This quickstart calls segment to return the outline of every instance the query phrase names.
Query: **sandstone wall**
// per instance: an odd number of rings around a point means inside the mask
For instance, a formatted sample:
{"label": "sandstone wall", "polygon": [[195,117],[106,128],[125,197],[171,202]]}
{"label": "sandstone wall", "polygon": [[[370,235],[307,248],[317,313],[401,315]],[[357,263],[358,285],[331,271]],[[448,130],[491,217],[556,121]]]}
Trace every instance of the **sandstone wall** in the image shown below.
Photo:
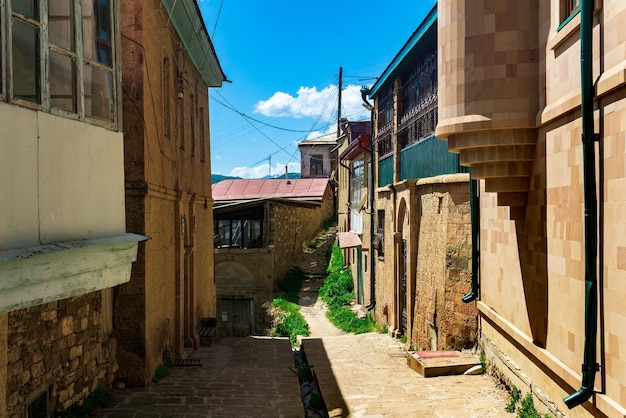
{"label": "sandstone wall", "polygon": [[24,417],[29,404],[43,393],[48,390],[49,411],[60,412],[88,397],[96,388],[109,386],[114,380],[117,364],[115,359],[116,343],[110,331],[110,321],[103,318],[102,292],[95,292],[87,295],[66,299],[8,313],[6,409],[8,417]]}
{"label": "sandstone wall", "polygon": [[475,346],[477,335],[477,311],[475,303],[466,304],[461,301],[462,297],[471,291],[471,255],[472,251],[469,194],[468,182],[460,183],[437,183],[418,186],[417,191],[420,203],[419,236],[417,259],[413,332],[413,342],[423,349],[465,349]]}
{"label": "sandstone wall", "polygon": [[333,200],[328,200],[321,206],[300,206],[272,203],[269,208],[269,230],[270,244],[274,245],[275,258],[274,263],[274,281],[276,285],[282,279],[294,264],[294,260],[304,247],[308,245],[322,228],[325,220],[333,217]]}

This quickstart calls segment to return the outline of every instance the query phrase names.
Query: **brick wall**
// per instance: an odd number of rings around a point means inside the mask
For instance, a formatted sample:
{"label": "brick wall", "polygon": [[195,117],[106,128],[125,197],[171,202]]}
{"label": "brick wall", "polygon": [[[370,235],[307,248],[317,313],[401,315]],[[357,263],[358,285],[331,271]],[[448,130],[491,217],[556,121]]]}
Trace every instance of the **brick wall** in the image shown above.
{"label": "brick wall", "polygon": [[7,417],[24,417],[29,404],[42,393],[49,389],[49,411],[61,412],[72,405],[81,402],[92,393],[95,388],[108,386],[113,382],[117,364],[115,360],[116,344],[110,333],[101,332],[102,299],[99,291],[87,295],[66,299],[8,313],[7,404]]}

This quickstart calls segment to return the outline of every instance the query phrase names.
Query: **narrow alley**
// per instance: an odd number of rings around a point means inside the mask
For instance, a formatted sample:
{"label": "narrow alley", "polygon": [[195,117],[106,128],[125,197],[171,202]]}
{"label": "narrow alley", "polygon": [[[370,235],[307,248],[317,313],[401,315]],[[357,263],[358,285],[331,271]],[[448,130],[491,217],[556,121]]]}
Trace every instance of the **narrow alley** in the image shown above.
{"label": "narrow alley", "polygon": [[[324,254],[334,239],[334,233],[320,239],[321,244],[316,251],[304,253],[297,263],[307,274],[299,296],[303,314],[311,328],[311,336],[303,339],[307,358],[318,378],[321,391],[331,417],[496,417],[515,416],[504,411],[509,395],[488,375],[449,376],[424,378],[409,367],[400,341],[384,333],[346,334],[336,329],[325,316],[325,307],[317,297],[318,290],[323,281],[325,262]],[[109,407],[99,410],[97,416],[110,418],[159,417],[302,417],[304,412],[288,338],[249,337],[245,338],[219,338],[209,347],[203,347],[191,356],[197,365],[170,368],[168,376],[144,388],[116,389]]]}
{"label": "narrow alley", "polygon": [[[331,417],[496,417],[515,416],[504,411],[508,396],[489,375],[461,376],[449,376],[424,378],[408,367],[398,342],[386,334],[369,333],[358,335],[344,335],[305,339],[304,343],[309,361],[318,377],[322,393]],[[219,339],[210,347],[204,347],[192,356],[201,361],[203,366],[175,367],[169,369],[169,376],[144,388],[113,390],[113,401],[109,407],[98,411],[97,416],[115,418],[156,417],[302,417],[303,411],[297,378],[293,371],[293,360],[288,339],[250,338]]]}

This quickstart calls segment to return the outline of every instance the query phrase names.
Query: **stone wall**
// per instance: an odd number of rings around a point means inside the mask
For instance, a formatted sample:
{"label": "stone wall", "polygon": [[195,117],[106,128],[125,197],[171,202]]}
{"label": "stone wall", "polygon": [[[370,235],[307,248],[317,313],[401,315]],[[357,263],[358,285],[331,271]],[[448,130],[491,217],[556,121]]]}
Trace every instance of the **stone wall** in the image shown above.
{"label": "stone wall", "polygon": [[459,183],[434,183],[417,186],[420,210],[417,214],[421,212],[418,243],[413,332],[411,342],[423,349],[466,349],[475,346],[477,335],[477,320],[478,312],[475,303],[466,304],[461,301],[462,297],[471,291],[471,257],[472,251],[469,194],[469,187],[467,182]]}
{"label": "stone wall", "polygon": [[269,208],[269,230],[270,244],[274,245],[275,252],[274,277],[275,284],[282,279],[294,264],[295,257],[310,243],[321,229],[325,220],[333,217],[333,200],[328,200],[321,206],[295,205],[272,203]]}
{"label": "stone wall", "polygon": [[60,412],[75,404],[80,403],[98,387],[107,387],[113,382],[117,366],[115,359],[116,343],[110,332],[105,332],[107,327],[102,317],[103,310],[101,292],[94,292],[86,295],[66,299],[8,313],[6,409],[8,417],[26,417],[28,405],[48,390],[49,412]]}

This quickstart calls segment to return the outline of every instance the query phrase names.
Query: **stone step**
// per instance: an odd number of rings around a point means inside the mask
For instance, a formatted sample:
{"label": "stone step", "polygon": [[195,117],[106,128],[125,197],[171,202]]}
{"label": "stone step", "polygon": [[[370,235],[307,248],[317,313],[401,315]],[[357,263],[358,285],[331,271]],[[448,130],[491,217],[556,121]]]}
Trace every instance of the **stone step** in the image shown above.
{"label": "stone step", "polygon": [[470,369],[480,364],[479,357],[475,354],[452,351],[442,351],[419,351],[411,353],[407,356],[407,363],[409,367],[425,377],[429,377],[447,375],[456,375],[463,374]]}

